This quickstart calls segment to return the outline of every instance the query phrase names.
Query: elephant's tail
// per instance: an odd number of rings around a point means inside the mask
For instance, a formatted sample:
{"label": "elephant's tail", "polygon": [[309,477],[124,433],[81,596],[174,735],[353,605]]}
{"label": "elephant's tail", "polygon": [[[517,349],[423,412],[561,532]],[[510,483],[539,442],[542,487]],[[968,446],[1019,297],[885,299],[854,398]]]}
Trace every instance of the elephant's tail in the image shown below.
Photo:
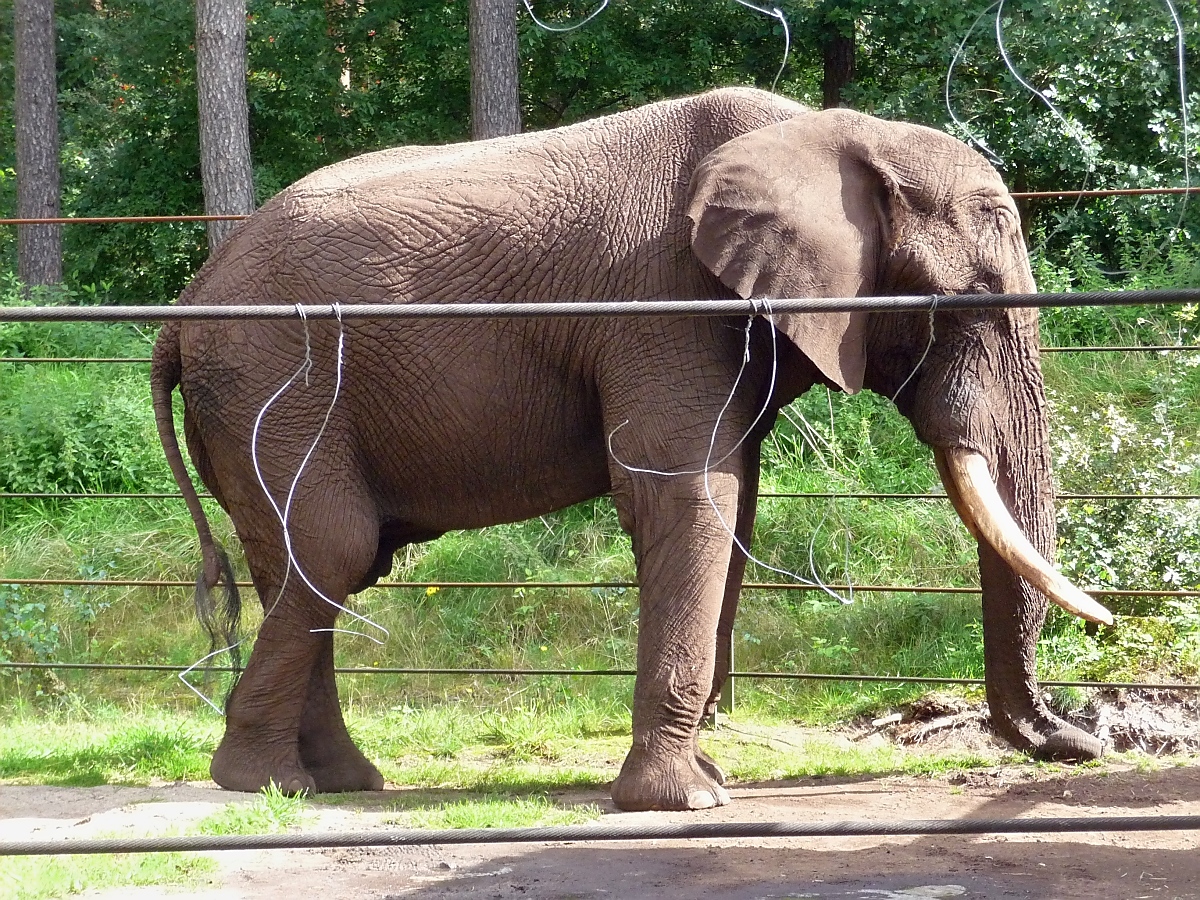
{"label": "elephant's tail", "polygon": [[[179,345],[179,323],[170,321],[163,327],[153,349],[151,371],[151,386],[157,429],[169,467],[186,503],[197,530],[202,552],[202,567],[196,581],[195,604],[198,618],[210,638],[210,656],[227,648],[235,674],[242,668],[238,636],[241,602],[232,566],[227,553],[214,539],[208,520],[183,459],[175,428],[172,393],[181,380],[181,365]],[[224,597],[219,606],[212,596],[212,590],[224,581]]]}

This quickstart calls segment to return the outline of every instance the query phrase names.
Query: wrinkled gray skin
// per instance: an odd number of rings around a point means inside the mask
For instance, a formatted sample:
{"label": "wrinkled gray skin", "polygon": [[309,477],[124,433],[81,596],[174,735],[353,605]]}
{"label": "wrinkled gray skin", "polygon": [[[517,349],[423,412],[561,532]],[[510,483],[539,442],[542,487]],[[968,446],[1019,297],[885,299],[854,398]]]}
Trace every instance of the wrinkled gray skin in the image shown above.
{"label": "wrinkled gray skin", "polygon": [[[1056,532],[1035,311],[938,312],[931,347],[927,314],[782,315],[753,322],[750,364],[723,418],[712,457],[709,439],[742,362],[746,320],[709,318],[349,323],[341,393],[291,503],[289,522],[295,556],[311,582],[339,604],[388,572],[396,549],[449,531],[521,520],[610,492],[636,554],[641,606],[632,746],[611,793],[621,809],[696,809],[729,801],[719,768],[697,749],[697,726],[716,700],[745,561],[716,512],[749,544],[759,475],[759,444],[781,407],[815,384],[893,395],[930,349],[896,402],[925,443],[975,449],[989,460],[1003,498],[1036,547],[1050,558]],[[995,171],[977,154],[942,133],[840,110],[817,112],[751,89],[725,89],[554,130],[471,144],[379,151],[320,170],[281,193],[237,229],[183,293],[181,305],[828,296],[1034,290],[1015,208]],[[330,631],[338,612],[288,570],[280,523],[252,468],[251,443],[256,416],[304,359],[304,330],[295,322],[173,323],[155,347],[153,380],[161,434],[181,487],[189,492],[171,422],[170,391],[182,387],[188,448],[201,476],[236,525],[258,593],[269,612],[247,667],[228,704],[226,732],[212,762],[212,777],[226,788],[337,791],[381,788],[381,775],[353,744],[339,715]],[[1033,658],[1047,600],[981,545],[987,693],[996,726],[1015,746],[1051,757],[1094,758],[1100,742],[1054,718],[1038,695]],[[262,475],[281,508],[335,389],[336,323],[310,325],[313,369],[270,406],[256,437]],[[219,581],[217,553],[200,517],[206,584]],[[680,472],[673,477],[631,472],[626,466]]]}

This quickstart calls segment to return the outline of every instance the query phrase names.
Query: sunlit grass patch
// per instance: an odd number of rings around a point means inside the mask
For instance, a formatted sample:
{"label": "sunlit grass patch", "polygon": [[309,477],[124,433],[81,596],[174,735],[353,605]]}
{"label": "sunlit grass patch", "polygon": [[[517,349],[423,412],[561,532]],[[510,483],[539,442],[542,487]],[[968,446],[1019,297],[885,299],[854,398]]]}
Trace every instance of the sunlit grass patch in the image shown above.
{"label": "sunlit grass patch", "polygon": [[0,732],[0,779],[29,783],[83,786],[113,783],[143,785],[153,780],[174,781],[207,779],[209,762],[219,734],[220,720],[137,709],[122,712],[111,708],[88,715],[14,715],[7,718]]}
{"label": "sunlit grass patch", "polygon": [[595,804],[561,806],[545,795],[537,794],[522,796],[498,794],[430,804],[426,798],[416,797],[396,803],[393,807],[399,812],[386,820],[388,824],[409,828],[448,829],[542,827],[548,826],[582,824],[599,818],[602,812]]}
{"label": "sunlit grass patch", "polygon": [[198,822],[194,828],[195,833],[205,835],[247,835],[281,833],[302,824],[307,803],[303,796],[284,793],[273,783],[260,791],[252,803],[230,803]]}
{"label": "sunlit grass patch", "polygon": [[195,886],[211,881],[218,868],[215,859],[194,854],[172,853],[144,854],[78,855],[19,857],[0,857],[0,895],[11,900],[45,900],[102,889],[151,885]]}
{"label": "sunlit grass patch", "polygon": [[898,774],[929,774],[994,765],[1002,761],[1015,762],[1013,755],[989,755],[967,751],[932,751],[908,749],[880,740],[856,742],[814,732],[797,733],[796,729],[777,730],[759,723],[743,725],[735,724],[702,734],[702,746],[722,767],[733,784],[827,776],[847,777]]}

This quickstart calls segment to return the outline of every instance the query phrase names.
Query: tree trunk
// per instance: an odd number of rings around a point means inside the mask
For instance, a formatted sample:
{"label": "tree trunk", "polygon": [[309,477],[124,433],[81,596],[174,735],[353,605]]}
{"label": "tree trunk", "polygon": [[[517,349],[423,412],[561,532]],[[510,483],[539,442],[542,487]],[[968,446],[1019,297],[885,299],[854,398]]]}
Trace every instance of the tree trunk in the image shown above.
{"label": "tree trunk", "polygon": [[[246,0],[196,0],[196,49],[201,168],[206,215],[250,214],[254,209],[253,173],[251,165],[246,87]],[[210,253],[214,250],[236,225],[235,221],[208,222],[207,231]]]}
{"label": "tree trunk", "polygon": [[477,140],[518,133],[521,129],[519,97],[519,61],[516,20],[516,0],[469,0],[471,89],[471,137]]}
{"label": "tree trunk", "polygon": [[843,92],[846,86],[853,82],[855,75],[855,38],[852,26],[843,33],[843,27],[836,23],[825,24],[822,30],[823,69],[822,86],[822,100],[823,108],[834,108],[843,104]]}
{"label": "tree trunk", "polygon": [[[17,213],[19,218],[52,218],[60,216],[59,145],[57,106],[55,29],[53,0],[16,0],[14,11],[15,27],[15,93],[14,112],[16,139]],[[26,286],[54,284],[62,281],[61,225],[28,225],[18,227],[18,276]]]}

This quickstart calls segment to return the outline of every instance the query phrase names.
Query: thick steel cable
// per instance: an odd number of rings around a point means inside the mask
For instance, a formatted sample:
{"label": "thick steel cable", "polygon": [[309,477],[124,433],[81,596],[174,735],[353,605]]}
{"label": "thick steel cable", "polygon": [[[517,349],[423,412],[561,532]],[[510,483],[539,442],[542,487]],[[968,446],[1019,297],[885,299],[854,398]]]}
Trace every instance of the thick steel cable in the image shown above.
{"label": "thick steel cable", "polygon": [[[1115,346],[1086,345],[1077,347],[1063,346],[1041,347],[1041,353],[1091,353],[1112,352],[1123,353],[1146,352],[1174,352],[1181,351],[1200,352],[1200,346],[1190,345],[1137,345]],[[153,360],[149,357],[0,357],[0,363],[97,364],[148,364]]]}
{"label": "thick steel cable", "polygon": [[475,302],[391,304],[346,303],[302,305],[19,307],[0,308],[0,322],[138,322],[247,320],[268,321],[299,319],[302,315],[308,320],[391,320],[591,318],[617,318],[754,315],[823,312],[926,312],[933,310],[965,310],[1200,303],[1200,288],[1183,289],[1027,294],[909,295],[845,298],[791,298],[766,301],[733,299],[691,300],[512,302],[499,303]]}
{"label": "thick steel cable", "polygon": [[[0,218],[0,225],[79,224],[153,224],[220,221],[235,221],[251,218],[244,215],[168,215],[28,218]],[[1167,188],[1138,188],[1009,192],[1013,199],[1029,200],[1067,198],[1095,198],[1113,196],[1176,195],[1200,192],[1199,187],[1171,187]]]}
{"label": "thick steel cable", "polygon": [[247,219],[249,215],[241,214],[239,215],[179,215],[145,216],[87,217],[21,218],[0,219],[0,225],[78,224],[157,224],[191,222],[231,221]]}
{"label": "thick steel cable", "polygon": [[[856,500],[904,500],[943,501],[949,499],[945,493],[802,492],[765,492],[758,495],[759,499],[833,499]],[[49,492],[0,492],[0,500],[11,499],[36,500],[106,500],[110,499],[183,500],[182,494],[175,492],[152,492],[148,493],[128,492],[93,493]],[[1083,493],[1060,493],[1054,495],[1054,499],[1065,502],[1085,500],[1100,501],[1183,501],[1200,500],[1200,494],[1185,494],[1163,493],[1159,494]],[[211,494],[199,493],[200,499],[210,500],[214,499]]]}
{"label": "thick steel cable", "polygon": [[185,852],[442,845],[608,841],[693,840],[709,839],[941,835],[1020,834],[1200,830],[1200,815],[1170,816],[1113,816],[935,820],[651,824],[647,823],[597,824],[520,828],[412,829],[295,834],[192,836],[132,838],[70,839],[0,842],[0,856],[31,855]]}
{"label": "thick steel cable", "polygon": [[[548,669],[447,668],[396,667],[335,667],[335,673],[345,675],[451,676],[464,677],[632,677],[637,675],[636,669]],[[733,679],[790,680],[983,686],[986,682],[981,678],[961,678],[937,676],[907,676],[789,672],[731,671],[727,677]],[[23,670],[105,671],[124,672],[170,672],[197,671],[207,673],[231,673],[243,671],[229,666],[204,666],[199,668],[179,665],[39,662],[0,662],[0,669]],[[1200,691],[1200,683],[1176,683],[1108,682],[1065,680],[1038,681],[1041,687],[1069,687],[1078,688],[1175,691]]]}
{"label": "thick steel cable", "polygon": [[[382,581],[372,587],[382,589],[469,589],[476,588],[499,589],[632,589],[639,587],[635,581],[501,581],[479,582],[417,581]],[[74,587],[150,588],[194,588],[195,581],[142,579],[116,579],[17,578],[0,576],[0,584],[39,587],[53,586]],[[954,595],[975,595],[981,593],[981,588],[972,586],[931,586],[826,584],[827,588],[837,591],[854,591],[858,593],[908,593]],[[1192,598],[1200,597],[1200,590],[1089,589],[1085,592],[1095,597]],[[747,590],[811,592],[825,590],[820,586],[797,583],[763,582],[743,582],[742,589]],[[240,588],[253,588],[253,582],[239,580],[235,585]]]}
{"label": "thick steel cable", "polygon": [[1109,189],[1042,191],[1010,192],[1010,196],[1014,199],[1026,200],[1092,198],[1126,196],[1167,195],[1180,195],[1196,193],[1200,192],[1200,187],[1173,187],[1145,189],[1136,188],[1124,189]]}

